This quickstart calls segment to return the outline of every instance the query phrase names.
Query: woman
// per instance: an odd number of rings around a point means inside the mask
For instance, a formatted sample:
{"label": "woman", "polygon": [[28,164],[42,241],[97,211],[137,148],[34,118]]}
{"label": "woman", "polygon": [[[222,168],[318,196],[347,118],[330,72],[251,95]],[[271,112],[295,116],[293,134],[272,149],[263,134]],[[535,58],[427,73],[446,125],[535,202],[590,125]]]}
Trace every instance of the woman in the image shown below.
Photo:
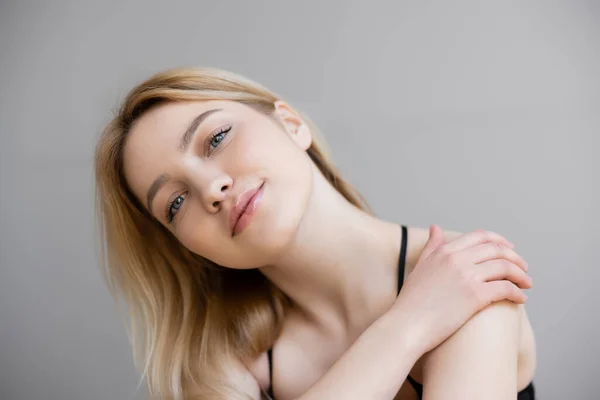
{"label": "woman", "polygon": [[397,399],[514,398],[533,398],[532,379],[535,367],[535,349],[531,327],[521,304],[526,300],[523,291],[531,286],[526,263],[514,250],[514,245],[498,234],[481,230],[465,234],[445,232],[435,225],[428,230],[387,222],[373,216],[363,199],[340,175],[328,157],[321,137],[312,122],[265,87],[227,71],[206,68],[172,70],[157,74],[133,89],[100,139],[95,155],[99,212],[106,260],[106,276],[115,296],[123,298],[129,313],[134,351],[152,396],[163,398],[257,399],[262,397],[282,399]]}

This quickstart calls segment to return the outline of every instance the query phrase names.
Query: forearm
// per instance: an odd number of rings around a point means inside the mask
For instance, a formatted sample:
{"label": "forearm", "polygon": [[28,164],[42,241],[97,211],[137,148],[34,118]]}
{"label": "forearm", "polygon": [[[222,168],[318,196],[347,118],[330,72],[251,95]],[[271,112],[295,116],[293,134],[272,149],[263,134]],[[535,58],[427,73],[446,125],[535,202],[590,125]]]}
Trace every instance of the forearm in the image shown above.
{"label": "forearm", "polygon": [[421,355],[416,342],[403,323],[402,310],[390,310],[367,329],[329,370],[324,376],[320,379],[305,393],[297,400],[364,399],[392,399],[397,393],[413,365]]}
{"label": "forearm", "polygon": [[501,400],[516,399],[517,390],[518,344],[519,339],[520,309],[516,304],[506,301],[492,304],[474,316],[452,336],[426,356],[424,362],[424,399],[431,400],[454,398],[483,398],[491,400]]}

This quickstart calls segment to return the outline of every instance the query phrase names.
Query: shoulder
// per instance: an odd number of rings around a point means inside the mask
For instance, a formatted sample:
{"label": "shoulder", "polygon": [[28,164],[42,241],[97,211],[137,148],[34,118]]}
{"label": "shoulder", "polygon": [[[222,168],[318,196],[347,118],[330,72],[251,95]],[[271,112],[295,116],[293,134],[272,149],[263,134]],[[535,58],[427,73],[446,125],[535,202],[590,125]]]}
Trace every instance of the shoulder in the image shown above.
{"label": "shoulder", "polygon": [[[519,366],[519,387],[523,387],[531,380],[536,368],[535,356],[535,341],[532,328],[523,305],[516,305],[507,301],[503,301],[492,304],[474,316],[453,336],[454,340],[448,340],[442,346],[429,354],[436,354],[436,358],[445,357],[454,360],[466,349],[473,351],[479,345],[478,354],[487,354],[490,360],[493,356],[501,357],[501,355],[491,354],[493,348],[507,348],[507,342],[512,340],[512,346],[518,348]],[[407,234],[407,255],[406,274],[412,272],[429,238],[429,227],[409,226]],[[466,232],[450,230],[442,226],[446,241],[452,241]],[[418,379],[423,377],[422,364],[427,358],[423,357],[411,374]],[[495,347],[489,345],[498,344]]]}
{"label": "shoulder", "polygon": [[[429,238],[429,229],[424,227],[416,226],[407,226],[407,238],[406,271],[406,275],[410,274],[417,262]],[[450,241],[462,235],[464,233],[452,230],[448,230],[442,227],[446,241]]]}

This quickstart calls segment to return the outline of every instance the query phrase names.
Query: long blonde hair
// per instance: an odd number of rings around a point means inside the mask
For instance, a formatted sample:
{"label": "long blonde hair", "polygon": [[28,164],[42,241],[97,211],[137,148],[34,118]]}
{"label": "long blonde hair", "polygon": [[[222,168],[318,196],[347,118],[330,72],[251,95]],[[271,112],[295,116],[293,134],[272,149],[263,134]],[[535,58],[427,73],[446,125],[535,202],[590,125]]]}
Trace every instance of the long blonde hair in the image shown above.
{"label": "long blonde hair", "polygon": [[[166,399],[212,398],[217,399],[248,398],[232,382],[227,373],[228,359],[251,360],[272,346],[279,333],[287,307],[291,304],[289,298],[257,270],[235,270],[219,266],[187,249],[135,199],[125,181],[123,171],[123,147],[132,124],[151,108],[168,102],[214,100],[230,100],[242,103],[271,116],[274,110],[274,103],[280,98],[259,84],[231,72],[214,68],[171,69],[157,74],[132,89],[98,141],[95,155],[96,207],[100,236],[102,270],[111,292],[119,304],[125,307],[124,316],[128,317],[128,333],[133,349],[136,364],[147,384],[151,397]],[[313,143],[307,151],[312,160],[330,183],[351,203],[367,212],[371,211],[365,199],[343,179],[330,158],[325,142],[314,124],[305,115],[301,114],[313,133]]]}

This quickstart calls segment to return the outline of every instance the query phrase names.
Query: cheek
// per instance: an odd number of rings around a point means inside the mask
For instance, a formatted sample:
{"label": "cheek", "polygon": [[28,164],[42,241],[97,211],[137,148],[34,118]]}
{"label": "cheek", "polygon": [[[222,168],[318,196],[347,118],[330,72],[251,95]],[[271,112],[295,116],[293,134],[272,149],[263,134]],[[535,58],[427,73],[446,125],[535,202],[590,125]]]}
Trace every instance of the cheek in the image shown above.
{"label": "cheek", "polygon": [[217,226],[218,221],[214,218],[206,218],[206,216],[201,217],[193,212],[183,214],[178,222],[178,227],[176,233],[177,238],[186,248],[195,253],[218,263],[219,254],[223,253],[227,245],[226,240],[223,236],[223,227]]}
{"label": "cheek", "polygon": [[246,176],[256,173],[257,170],[271,169],[279,164],[279,155],[282,150],[282,146],[269,138],[269,135],[251,135],[247,134],[230,144],[235,147],[226,150],[228,159],[227,164],[228,168],[233,168],[232,175],[239,177]]}
{"label": "cheek", "polygon": [[252,128],[252,130],[245,130],[240,133],[231,144],[232,149],[228,149],[227,153],[233,159],[227,160],[237,167],[239,173],[244,174],[253,173],[249,168],[272,171],[278,169],[297,158],[303,151],[289,138],[285,132],[281,131],[277,128],[269,125],[261,125]]}

